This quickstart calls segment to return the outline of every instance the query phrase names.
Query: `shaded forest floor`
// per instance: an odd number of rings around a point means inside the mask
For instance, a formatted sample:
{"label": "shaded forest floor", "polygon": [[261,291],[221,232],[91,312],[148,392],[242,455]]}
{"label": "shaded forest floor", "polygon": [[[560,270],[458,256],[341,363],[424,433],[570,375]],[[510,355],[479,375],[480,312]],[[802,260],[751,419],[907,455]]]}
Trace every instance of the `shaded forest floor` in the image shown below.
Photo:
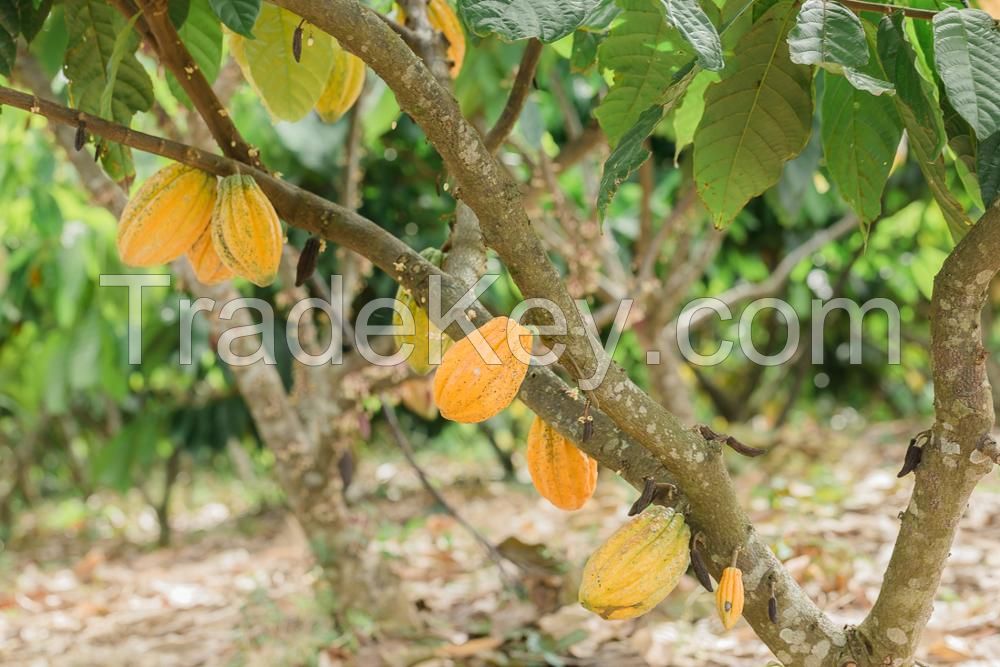
{"label": "shaded forest floor", "polygon": [[[315,574],[301,530],[279,508],[257,512],[237,481],[203,480],[177,492],[174,545],[163,550],[147,546],[155,537],[155,522],[136,497],[94,496],[83,506],[38,511],[23,518],[16,551],[0,552],[0,663],[6,666],[231,665],[542,665],[765,665],[771,656],[744,622],[725,634],[713,612],[713,598],[688,577],[655,612],[635,621],[608,623],[584,611],[574,601],[578,574],[589,553],[621,523],[635,492],[604,470],[596,497],[580,513],[564,514],[540,499],[525,480],[501,482],[497,464],[485,458],[477,467],[431,451],[419,455],[454,507],[506,554],[527,567],[526,596],[506,592],[497,570],[480,547],[449,515],[439,512],[402,459],[363,463],[352,496],[378,530],[370,548],[400,576],[404,623],[391,631],[362,615],[352,620],[360,631],[378,639],[355,645],[336,633],[311,592]],[[760,532],[820,606],[842,623],[857,623],[874,600],[913,479],[895,479],[907,440],[920,427],[895,423],[839,432],[801,426],[783,431],[766,443],[749,431],[740,437],[753,444],[776,444],[776,453],[752,462],[727,454],[739,469],[738,484]],[[1000,480],[995,472],[979,489],[967,513],[921,650],[929,664],[1000,665]]]}

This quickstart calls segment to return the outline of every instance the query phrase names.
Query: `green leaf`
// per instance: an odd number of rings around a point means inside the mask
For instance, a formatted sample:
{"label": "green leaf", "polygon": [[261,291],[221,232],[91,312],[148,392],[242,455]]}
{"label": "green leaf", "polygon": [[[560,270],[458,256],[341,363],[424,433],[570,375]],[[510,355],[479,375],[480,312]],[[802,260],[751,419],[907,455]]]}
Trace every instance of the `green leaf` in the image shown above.
{"label": "green leaf", "polygon": [[597,203],[600,218],[603,222],[607,209],[621,185],[643,164],[650,154],[645,145],[646,140],[665,116],[681,99],[694,77],[696,70],[690,66],[677,74],[674,82],[669,89],[667,97],[662,104],[657,104],[649,108],[640,115],[635,125],[626,132],[605,163]]}
{"label": "green leaf", "polygon": [[902,126],[891,98],[874,96],[856,89],[847,79],[827,74],[825,78],[821,104],[823,150],[831,179],[843,197],[864,223],[869,223],[879,217],[882,211],[882,195],[902,134]]}
{"label": "green leaf", "polygon": [[0,2],[0,75],[10,77],[16,58],[16,40],[20,30],[19,20],[13,6],[7,2]]}
{"label": "green leaf", "polygon": [[10,0],[18,13],[20,32],[28,43],[32,42],[42,27],[52,8],[52,0]]}
{"label": "green leaf", "polygon": [[784,44],[795,14],[790,2],[779,2],[772,7],[740,41],[719,82],[708,87],[705,98],[705,113],[694,139],[694,172],[700,197],[710,212],[716,225],[723,226],[731,222],[750,199],[762,193],[779,180],[785,162],[795,157],[805,147],[811,131],[812,105],[810,69],[793,63]]}
{"label": "green leaf", "polygon": [[622,18],[598,49],[598,56],[601,67],[614,70],[614,85],[594,113],[612,145],[616,145],[627,130],[635,125],[642,114],[652,106],[661,106],[678,73],[695,59],[695,52],[676,30],[667,23],[665,8],[659,0],[617,0],[623,11]]}
{"label": "green leaf", "polygon": [[580,26],[580,29],[591,31],[602,32],[606,31],[614,20],[620,13],[620,9],[615,2],[615,0],[599,0],[599,2],[589,13],[584,19]]}
{"label": "green leaf", "polygon": [[977,151],[977,171],[983,202],[987,207],[997,204],[1000,199],[1000,132],[979,143]]}
{"label": "green leaf", "polygon": [[884,71],[896,87],[897,93],[893,99],[908,136],[910,149],[956,241],[964,236],[971,223],[963,208],[948,188],[946,167],[941,155],[946,139],[943,116],[934,96],[934,90],[916,69],[916,55],[906,38],[901,13],[883,18],[878,27],[878,52]]}
{"label": "green leaf", "polygon": [[659,105],[654,105],[641,114],[636,124],[626,132],[605,163],[603,176],[601,181],[597,206],[601,221],[605,217],[607,209],[621,185],[649,158],[650,154],[645,142],[664,116],[664,109]]}
{"label": "green leaf", "polygon": [[574,72],[586,72],[596,61],[598,47],[601,41],[602,35],[597,33],[579,30],[573,34],[573,45],[571,57],[571,67]]}
{"label": "green leaf", "polygon": [[880,78],[869,75],[850,68],[843,68],[843,75],[850,84],[857,89],[876,96],[886,94],[891,96],[895,94],[895,86],[891,83]]}
{"label": "green leaf", "polygon": [[933,20],[936,66],[951,104],[974,129],[979,139],[985,139],[1000,130],[1000,32],[994,19],[986,12],[969,9],[960,10],[949,8],[937,14]]}
{"label": "green leaf", "polygon": [[696,74],[682,100],[674,113],[673,122],[675,133],[675,164],[682,150],[691,144],[704,112],[705,107],[704,94],[709,85],[720,80],[719,73],[708,71],[703,71]]}
{"label": "green leaf", "polygon": [[[178,30],[178,34],[207,80],[211,85],[215,80],[221,67],[223,33],[218,19],[212,11],[208,0],[191,0],[186,20]],[[190,107],[190,103],[185,92],[173,75],[168,73],[167,81],[173,94],[186,105]]]}
{"label": "green leaf", "polygon": [[667,13],[667,18],[694,49],[697,55],[697,62],[699,66],[707,70],[716,71],[722,70],[724,66],[721,41],[718,31],[696,0],[662,0]]}
{"label": "green leaf", "polygon": [[[95,114],[101,114],[101,97],[109,81],[108,75],[117,37],[125,25],[124,19],[107,3],[94,0],[67,0],[64,4],[65,20],[69,37],[69,46],[65,55],[64,73],[69,81],[70,104],[83,111]],[[123,51],[113,83],[110,110],[110,119],[127,126],[136,112],[149,111],[153,102],[152,84],[147,73],[134,55],[140,40],[135,31],[129,31],[124,41]],[[103,166],[110,176],[118,182],[128,182],[135,176],[130,151],[125,147],[115,144],[101,144]]]}
{"label": "green leaf", "polygon": [[261,0],[210,0],[211,8],[224,25],[234,32],[248,38],[253,38],[252,29],[258,19],[262,6]]}
{"label": "green leaf", "polygon": [[115,39],[111,55],[106,67],[106,82],[100,98],[100,116],[104,118],[111,118],[111,107],[114,89],[121,63],[126,54],[126,50],[133,34],[133,27],[142,14],[137,12],[119,31]]}
{"label": "green leaf", "polygon": [[190,8],[191,0],[168,0],[168,15],[172,24],[178,29],[182,27],[187,18]]}
{"label": "green leaf", "polygon": [[334,54],[334,39],[327,34],[317,30],[310,32],[311,43],[304,45],[300,62],[296,62],[292,50],[294,32],[301,20],[299,16],[271,4],[264,4],[254,28],[256,39],[246,40],[235,34],[231,39],[232,51],[245,76],[258,93],[269,112],[278,120],[299,121],[310,113],[323,92],[333,66]]}
{"label": "green leaf", "polygon": [[514,41],[535,38],[547,43],[555,42],[576,31],[600,4],[601,0],[459,0],[458,5],[459,12],[466,25],[479,37],[494,34],[508,41]]}
{"label": "green leaf", "polygon": [[974,131],[970,126],[945,99],[942,103],[947,140],[947,145],[951,155],[954,159],[954,165],[961,181],[974,204],[980,208],[984,208],[976,173],[977,167],[977,143]]}
{"label": "green leaf", "polygon": [[842,67],[859,68],[868,63],[869,53],[865,33],[860,20],[854,13],[839,3],[827,0],[806,0],[787,39],[792,62],[805,65],[818,65],[838,73]]}

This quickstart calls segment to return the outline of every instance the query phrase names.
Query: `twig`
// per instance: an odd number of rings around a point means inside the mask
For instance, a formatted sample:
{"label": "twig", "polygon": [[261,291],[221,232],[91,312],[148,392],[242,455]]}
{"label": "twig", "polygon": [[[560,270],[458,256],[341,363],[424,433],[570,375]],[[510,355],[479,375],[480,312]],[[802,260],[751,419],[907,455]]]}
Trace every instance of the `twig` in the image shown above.
{"label": "twig", "polygon": [[[178,35],[167,14],[167,3],[162,0],[138,0],[145,22],[155,41],[154,45],[160,60],[168,70],[172,72],[208,127],[212,135],[225,155],[262,169],[258,151],[249,145],[243,138],[194,59]],[[128,12],[128,3],[116,2],[119,9]]]}
{"label": "twig", "polygon": [[719,434],[706,425],[699,425],[698,431],[706,441],[720,441],[727,445],[740,454],[749,457],[757,457],[767,453],[767,450],[757,448],[747,445],[730,435]]}
{"label": "twig", "polygon": [[416,53],[422,44],[415,31],[391,19],[380,12],[376,12],[377,16],[388,26],[401,37],[406,44]]}
{"label": "twig", "polygon": [[505,569],[505,561],[517,565],[506,559],[492,543],[483,536],[467,521],[452,508],[432,483],[427,475],[419,465],[415,458],[411,444],[400,426],[395,410],[386,396],[382,394],[381,399],[384,415],[398,447],[426,490],[442,508],[449,515],[467,531],[483,548],[489,557],[496,565],[506,586],[513,590],[520,590],[520,586]]}
{"label": "twig", "polygon": [[491,152],[495,152],[503,143],[514,127],[520,115],[532,89],[532,84],[542,51],[542,42],[537,39],[531,39],[525,48],[517,74],[505,106],[495,125],[487,134],[484,140],[487,149]]}

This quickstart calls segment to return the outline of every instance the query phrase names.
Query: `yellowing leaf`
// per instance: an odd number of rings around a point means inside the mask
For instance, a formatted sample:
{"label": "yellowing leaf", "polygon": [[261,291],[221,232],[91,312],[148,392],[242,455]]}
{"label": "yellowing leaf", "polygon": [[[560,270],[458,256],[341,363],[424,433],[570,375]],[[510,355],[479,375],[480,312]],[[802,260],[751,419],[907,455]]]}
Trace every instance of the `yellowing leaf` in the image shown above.
{"label": "yellowing leaf", "polygon": [[230,37],[231,50],[245,77],[258,94],[271,115],[278,120],[297,121],[309,114],[322,94],[333,66],[334,56],[334,38],[306,25],[301,61],[296,63],[292,48],[295,30],[302,20],[296,14],[264,2],[253,30],[256,39],[250,39],[234,34]]}

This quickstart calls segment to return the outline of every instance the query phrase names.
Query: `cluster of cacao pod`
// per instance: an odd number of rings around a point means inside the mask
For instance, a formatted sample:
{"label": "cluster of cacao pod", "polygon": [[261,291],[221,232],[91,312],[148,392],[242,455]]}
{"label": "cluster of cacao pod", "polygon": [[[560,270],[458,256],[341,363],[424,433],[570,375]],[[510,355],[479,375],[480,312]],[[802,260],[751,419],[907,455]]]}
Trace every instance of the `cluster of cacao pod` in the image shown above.
{"label": "cluster of cacao pod", "polygon": [[280,261],[283,243],[283,232],[275,209],[251,175],[237,174],[220,179],[195,168],[175,163],[162,169],[148,179],[130,200],[122,214],[118,229],[117,246],[122,261],[128,266],[149,267],[164,264],[187,255],[200,282],[210,286],[239,275],[261,287],[273,283]]}

